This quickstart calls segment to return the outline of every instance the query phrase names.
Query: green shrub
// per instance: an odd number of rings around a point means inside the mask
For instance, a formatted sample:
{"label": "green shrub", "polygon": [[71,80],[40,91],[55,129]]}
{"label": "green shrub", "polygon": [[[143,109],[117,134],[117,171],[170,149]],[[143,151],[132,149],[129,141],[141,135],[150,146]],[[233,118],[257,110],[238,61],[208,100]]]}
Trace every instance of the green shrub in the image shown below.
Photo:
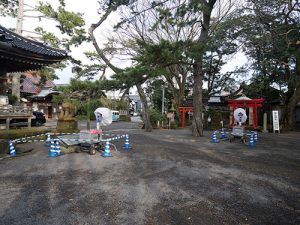
{"label": "green shrub", "polygon": [[166,117],[160,114],[162,113],[155,109],[150,109],[149,113],[150,115],[150,121],[152,125],[156,125],[158,121],[162,121],[167,122]]}
{"label": "green shrub", "polygon": [[131,120],[130,116],[126,115],[120,115],[119,119],[120,121],[131,122]]}
{"label": "green shrub", "polygon": [[16,97],[18,96],[12,95],[8,95],[9,103],[9,104],[14,105],[16,102],[18,98]]}
{"label": "green shrub", "polygon": [[178,128],[178,124],[175,122],[171,122],[170,125],[170,129],[177,129]]}
{"label": "green shrub", "polygon": [[[44,129],[38,128],[23,128],[25,129],[7,130],[1,130],[0,133],[0,139],[7,139],[7,142],[0,142],[0,154],[3,153],[9,153],[9,145],[8,141],[20,138],[28,137],[47,133],[51,131],[52,130],[48,129],[42,128]],[[41,137],[36,137],[33,139],[38,139],[38,140],[42,139],[46,139],[46,136],[39,136]]]}
{"label": "green shrub", "polygon": [[25,128],[13,130],[1,130],[0,133],[0,139],[4,139],[13,140],[19,138],[32,136],[40,134],[44,134],[51,131],[50,129],[45,128],[41,128],[35,127],[37,128]]}

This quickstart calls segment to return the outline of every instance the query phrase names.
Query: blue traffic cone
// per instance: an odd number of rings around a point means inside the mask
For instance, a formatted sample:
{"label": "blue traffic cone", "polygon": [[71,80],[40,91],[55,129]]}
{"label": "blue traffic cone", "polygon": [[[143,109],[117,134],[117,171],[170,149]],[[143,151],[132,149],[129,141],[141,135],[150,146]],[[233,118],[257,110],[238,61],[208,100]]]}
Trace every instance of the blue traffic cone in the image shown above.
{"label": "blue traffic cone", "polygon": [[51,157],[55,157],[56,155],[55,145],[53,140],[51,140],[50,149],[49,156]]}
{"label": "blue traffic cone", "polygon": [[129,142],[129,136],[127,135],[125,135],[125,144],[123,146],[124,149],[127,150],[131,149],[132,148]]}
{"label": "blue traffic cone", "polygon": [[258,134],[256,130],[254,133],[254,142],[257,143],[258,141]]}
{"label": "blue traffic cone", "polygon": [[60,143],[61,142],[57,141],[56,142],[55,150],[56,156],[60,156],[61,154]]}
{"label": "blue traffic cone", "polygon": [[112,157],[112,155],[110,151],[110,145],[109,141],[107,141],[105,146],[104,153],[101,155],[104,157]]}
{"label": "blue traffic cone", "polygon": [[219,141],[217,138],[216,131],[214,131],[212,137],[212,143],[218,143]]}
{"label": "blue traffic cone", "polygon": [[221,139],[226,139],[227,138],[226,135],[224,128],[222,128],[221,133]]}
{"label": "blue traffic cone", "polygon": [[248,144],[249,148],[253,148],[255,146],[254,137],[253,136],[255,135],[251,134],[249,141],[249,146]]}
{"label": "blue traffic cone", "polygon": [[17,156],[16,155],[16,151],[12,142],[10,142],[9,145],[10,155],[13,157]]}

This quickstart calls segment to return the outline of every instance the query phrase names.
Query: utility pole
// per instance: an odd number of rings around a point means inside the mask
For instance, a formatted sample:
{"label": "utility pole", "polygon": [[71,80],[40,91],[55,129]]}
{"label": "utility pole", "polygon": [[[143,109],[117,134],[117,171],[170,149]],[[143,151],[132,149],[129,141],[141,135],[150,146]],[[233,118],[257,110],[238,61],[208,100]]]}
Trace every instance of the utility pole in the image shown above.
{"label": "utility pole", "polygon": [[165,105],[164,107],[165,93],[165,88],[163,85],[162,90],[162,115],[164,115],[164,111]]}
{"label": "utility pole", "polygon": [[[22,34],[23,25],[24,11],[24,0],[19,0],[18,11],[16,29],[16,33],[20,35]],[[20,100],[20,83],[21,73],[15,73],[13,74],[12,85],[12,95],[16,96],[17,98],[17,102],[21,101]]]}

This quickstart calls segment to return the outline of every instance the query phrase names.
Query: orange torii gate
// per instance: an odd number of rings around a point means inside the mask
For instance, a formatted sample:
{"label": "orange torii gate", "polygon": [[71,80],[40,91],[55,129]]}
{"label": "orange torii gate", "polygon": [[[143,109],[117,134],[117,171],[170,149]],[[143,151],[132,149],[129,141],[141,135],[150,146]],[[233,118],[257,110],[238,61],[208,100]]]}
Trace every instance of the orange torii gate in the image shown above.
{"label": "orange torii gate", "polygon": [[[261,98],[262,99],[255,99],[243,98],[243,97],[238,99],[232,100],[226,100],[229,102],[228,106],[231,107],[232,111],[232,118],[231,125],[233,128],[234,124],[234,118],[233,113],[235,109],[240,107],[243,108],[247,107],[248,108],[253,108],[253,118],[254,128],[256,129],[258,126],[258,121],[257,108],[262,107],[265,100]],[[181,112],[182,123],[182,127],[183,129],[186,125],[185,118],[186,120],[185,116],[187,112],[193,112],[193,107],[179,107],[179,111]]]}
{"label": "orange torii gate", "polygon": [[179,107],[179,111],[181,112],[182,122],[182,128],[184,128],[186,124],[185,121],[185,114],[188,112],[193,112],[193,107]]}
{"label": "orange torii gate", "polygon": [[252,106],[253,110],[253,123],[255,130],[258,126],[258,122],[257,109],[258,108],[263,106],[264,99],[259,99],[239,98],[241,99],[230,100],[226,100],[229,102],[228,106],[231,107],[232,111],[232,118],[231,125],[233,128],[234,124],[234,118],[233,114],[235,109],[240,108],[246,108],[244,107],[251,108]]}

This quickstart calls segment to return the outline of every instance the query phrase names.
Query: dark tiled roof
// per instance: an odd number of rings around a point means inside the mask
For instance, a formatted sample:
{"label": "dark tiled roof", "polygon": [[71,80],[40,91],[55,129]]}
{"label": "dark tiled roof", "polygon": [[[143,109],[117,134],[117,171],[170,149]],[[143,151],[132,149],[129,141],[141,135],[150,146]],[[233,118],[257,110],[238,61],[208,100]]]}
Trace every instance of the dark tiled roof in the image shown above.
{"label": "dark tiled roof", "polygon": [[5,28],[0,25],[0,42],[4,42],[14,48],[15,48],[31,52],[35,54],[42,55],[52,58],[66,58],[67,56],[67,52],[59,49],[53,48],[42,43],[26,38],[11,31]]}

